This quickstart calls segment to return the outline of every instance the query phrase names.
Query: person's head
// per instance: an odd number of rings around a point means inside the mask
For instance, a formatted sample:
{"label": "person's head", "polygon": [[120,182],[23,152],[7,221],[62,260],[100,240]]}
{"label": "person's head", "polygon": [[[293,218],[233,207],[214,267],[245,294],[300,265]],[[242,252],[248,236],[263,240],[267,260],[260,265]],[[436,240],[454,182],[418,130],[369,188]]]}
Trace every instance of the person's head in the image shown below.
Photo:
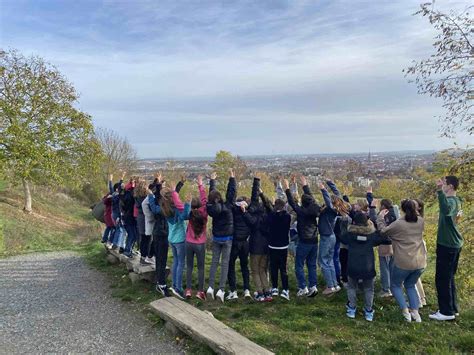
{"label": "person's head", "polygon": [[146,197],[147,195],[147,184],[145,180],[139,179],[141,180],[138,180],[137,184],[134,190],[134,196],[137,197]]}
{"label": "person's head", "polygon": [[424,202],[422,200],[418,199],[414,199],[415,204],[416,208],[417,211],[419,216],[424,217]]}
{"label": "person's head", "polygon": [[191,201],[191,209],[198,209],[202,207],[201,199],[198,197],[193,197]]}
{"label": "person's head", "polygon": [[301,198],[301,202],[303,207],[307,207],[314,203],[315,202],[313,196],[312,196],[308,194],[303,194]]}
{"label": "person's head", "polygon": [[352,206],[355,211],[359,211],[363,212],[368,213],[369,206],[367,200],[365,199],[357,199],[356,203]]}
{"label": "person's head", "polygon": [[415,201],[407,199],[408,200],[403,200],[401,203],[401,208],[405,216],[406,217],[404,217],[407,222],[417,222],[418,220],[418,213]]}
{"label": "person's head", "polygon": [[354,224],[360,226],[368,226],[368,218],[366,214],[360,211],[358,212],[356,212],[353,219]]}
{"label": "person's head", "polygon": [[174,205],[172,199],[172,191],[171,189],[166,187],[161,190],[160,195],[161,193],[160,205],[162,212],[163,210],[163,215],[166,217],[170,217],[174,215]]}
{"label": "person's head", "polygon": [[277,211],[281,211],[285,209],[285,201],[284,201],[281,199],[276,199],[274,205],[275,210]]}
{"label": "person's head", "polygon": [[346,202],[340,197],[336,195],[331,195],[331,199],[334,209],[341,215],[348,215],[350,211],[350,204],[349,204]]}
{"label": "person's head", "polygon": [[392,207],[393,209],[393,204],[391,200],[389,199],[382,199],[380,202],[380,209],[383,210],[383,209],[390,210]]}
{"label": "person's head", "polygon": [[118,191],[121,185],[121,183],[116,183],[113,185],[113,189],[114,191]]}
{"label": "person's head", "polygon": [[458,190],[459,184],[459,179],[455,176],[451,175],[445,177],[445,183],[442,188],[444,193],[453,193]]}
{"label": "person's head", "polygon": [[220,192],[216,190],[214,190],[209,192],[209,196],[208,198],[210,203],[218,203],[223,202],[222,196]]}

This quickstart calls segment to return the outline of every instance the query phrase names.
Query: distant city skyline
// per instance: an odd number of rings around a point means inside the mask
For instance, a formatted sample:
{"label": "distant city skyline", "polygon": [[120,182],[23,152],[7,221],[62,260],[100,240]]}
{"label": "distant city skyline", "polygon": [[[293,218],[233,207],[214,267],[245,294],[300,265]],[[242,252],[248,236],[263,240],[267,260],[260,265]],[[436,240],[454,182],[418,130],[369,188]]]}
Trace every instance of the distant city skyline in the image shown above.
{"label": "distant city skyline", "polygon": [[[432,52],[435,33],[427,19],[412,15],[422,1],[405,0],[395,1],[237,1],[225,3],[207,0],[197,2],[181,1],[100,1],[92,0],[70,1],[53,0],[45,1],[21,0],[0,2],[0,40],[4,48],[16,48],[26,55],[37,54],[56,66],[74,85],[80,94],[79,108],[91,115],[96,126],[112,129],[129,140],[136,149],[140,158],[159,157],[213,156],[218,150],[226,150],[238,155],[331,153],[414,150],[439,150],[450,147],[455,142],[462,146],[472,143],[472,136],[460,135],[454,140],[439,137],[437,116],[443,115],[442,101],[417,94],[415,85],[408,83],[402,72],[412,61],[428,57]],[[440,10],[463,9],[470,4],[466,1],[447,0],[435,3]]]}

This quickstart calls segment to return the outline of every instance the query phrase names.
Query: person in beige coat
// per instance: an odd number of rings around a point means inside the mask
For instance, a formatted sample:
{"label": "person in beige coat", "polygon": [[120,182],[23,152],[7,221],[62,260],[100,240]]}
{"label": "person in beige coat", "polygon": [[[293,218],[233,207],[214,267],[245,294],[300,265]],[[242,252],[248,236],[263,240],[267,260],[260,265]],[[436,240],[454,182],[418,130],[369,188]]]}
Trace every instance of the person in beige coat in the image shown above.
{"label": "person in beige coat", "polygon": [[[391,276],[391,291],[400,306],[403,315],[406,321],[410,322],[413,320],[417,322],[421,322],[421,318],[418,312],[420,304],[419,296],[415,286],[419,278],[425,269],[427,261],[426,254],[426,247],[423,238],[424,222],[423,218],[418,215],[416,205],[413,200],[403,200],[401,206],[404,216],[387,226],[383,216],[388,212],[381,212],[377,219],[377,225],[381,235],[388,236],[392,241],[394,259],[394,263]],[[409,302],[409,308],[408,308],[403,290],[404,285]]]}

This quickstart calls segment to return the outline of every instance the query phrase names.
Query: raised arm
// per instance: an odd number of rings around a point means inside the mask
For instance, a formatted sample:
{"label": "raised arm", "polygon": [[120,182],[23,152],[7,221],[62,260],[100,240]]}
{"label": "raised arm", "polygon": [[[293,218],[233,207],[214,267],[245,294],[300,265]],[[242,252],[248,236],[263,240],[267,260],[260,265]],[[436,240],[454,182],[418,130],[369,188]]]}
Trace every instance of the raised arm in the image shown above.
{"label": "raised arm", "polygon": [[174,204],[174,205],[178,210],[179,211],[183,211],[184,209],[184,205],[179,196],[179,195],[178,191],[174,190],[171,194],[172,200]]}
{"label": "raised arm", "polygon": [[370,185],[369,187],[366,194],[366,198],[369,206],[371,205],[373,200],[374,200],[372,187]]}
{"label": "raised arm", "polygon": [[438,190],[437,193],[439,205],[440,215],[441,213],[444,217],[445,216],[455,217],[455,206],[452,204],[450,204],[445,194],[442,190]]}
{"label": "raised arm", "polygon": [[327,208],[333,209],[333,205],[329,193],[325,187],[323,183],[320,184],[320,188],[323,198],[324,202]]}
{"label": "raised arm", "polygon": [[149,207],[151,211],[155,214],[157,214],[161,213],[161,208],[154,194],[149,194],[148,197]]}
{"label": "raised arm", "polygon": [[230,203],[234,203],[236,199],[237,190],[237,186],[234,172],[231,168],[229,172],[230,174],[229,181],[227,187],[226,198],[226,202]]}
{"label": "raised arm", "polygon": [[111,174],[110,173],[108,183],[109,193],[112,194],[114,193],[113,188],[113,175]]}
{"label": "raised arm", "polygon": [[263,193],[260,193],[260,197],[264,206],[268,213],[273,211],[273,207],[271,203],[267,197]]}
{"label": "raised arm", "polygon": [[251,203],[258,203],[258,201],[260,190],[260,178],[256,176],[253,180],[252,190],[251,197]]}
{"label": "raised arm", "polygon": [[334,194],[337,196],[341,196],[341,194],[334,182],[331,180],[327,180],[326,183]]}

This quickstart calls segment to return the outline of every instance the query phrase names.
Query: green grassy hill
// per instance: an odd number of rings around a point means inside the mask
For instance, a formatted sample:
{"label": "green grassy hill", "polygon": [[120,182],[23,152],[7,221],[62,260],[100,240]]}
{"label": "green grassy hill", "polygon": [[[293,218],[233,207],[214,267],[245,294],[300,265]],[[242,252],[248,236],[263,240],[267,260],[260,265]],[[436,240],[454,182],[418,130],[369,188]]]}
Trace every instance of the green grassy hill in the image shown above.
{"label": "green grassy hill", "polygon": [[37,251],[46,251],[72,249],[99,238],[101,231],[100,223],[96,222],[90,213],[89,208],[82,203],[64,194],[55,192],[42,188],[36,188],[33,194],[33,214],[26,214],[22,211],[23,203],[23,196],[21,190],[14,188],[7,188],[3,182],[0,186],[0,256],[6,256]]}

